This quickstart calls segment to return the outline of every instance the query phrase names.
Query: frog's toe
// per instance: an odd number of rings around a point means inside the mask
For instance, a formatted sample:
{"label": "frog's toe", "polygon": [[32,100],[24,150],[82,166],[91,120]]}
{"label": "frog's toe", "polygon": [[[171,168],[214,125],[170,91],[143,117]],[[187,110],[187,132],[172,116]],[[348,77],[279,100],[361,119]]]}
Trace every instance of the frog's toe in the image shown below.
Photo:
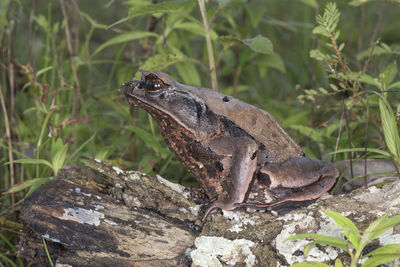
{"label": "frog's toe", "polygon": [[204,206],[205,212],[205,213],[201,220],[204,222],[210,212],[216,208],[219,208],[225,210],[232,210],[236,208],[236,206],[232,203],[225,203],[217,201],[216,201],[209,203],[210,204]]}

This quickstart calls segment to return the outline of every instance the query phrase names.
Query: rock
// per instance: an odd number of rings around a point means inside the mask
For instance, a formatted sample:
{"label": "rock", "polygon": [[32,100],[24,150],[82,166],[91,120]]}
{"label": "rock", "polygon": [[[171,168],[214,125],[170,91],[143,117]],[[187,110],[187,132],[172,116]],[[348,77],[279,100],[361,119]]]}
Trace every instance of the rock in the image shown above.
{"label": "rock", "polygon": [[[350,259],[343,251],[327,246],[314,246],[305,260],[303,250],[310,241],[304,240],[284,241],[287,237],[301,233],[318,233],[343,238],[342,230],[320,210],[328,209],[338,212],[355,222],[358,228],[362,231],[372,222],[387,212],[391,216],[400,214],[400,181],[379,188],[373,187],[354,191],[346,195],[325,195],[313,204],[283,215],[274,215],[260,211],[248,210],[223,211],[219,210],[213,211],[204,223],[200,222],[197,216],[200,205],[193,202],[200,194],[159,177],[155,178],[138,172],[124,171],[98,161],[89,161],[86,167],[79,166],[63,169],[57,177],[40,188],[27,198],[21,210],[21,220],[24,226],[19,246],[20,255],[29,261],[33,261],[41,266],[49,265],[43,243],[44,239],[52,259],[57,266],[257,266],[286,266],[306,260],[311,261],[321,261],[332,264],[335,258],[340,257],[347,265]],[[400,227],[396,227],[381,235],[373,244],[374,248],[391,243],[400,244]]]}

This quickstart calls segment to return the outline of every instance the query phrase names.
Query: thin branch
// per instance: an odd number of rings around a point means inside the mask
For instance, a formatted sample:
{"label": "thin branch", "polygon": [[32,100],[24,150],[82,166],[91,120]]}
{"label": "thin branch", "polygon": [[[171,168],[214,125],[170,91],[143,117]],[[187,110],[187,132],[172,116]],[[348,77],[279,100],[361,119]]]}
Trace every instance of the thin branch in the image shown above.
{"label": "thin branch", "polygon": [[211,40],[210,31],[210,25],[208,24],[206,11],[205,6],[205,1],[203,0],[198,0],[198,2],[200,10],[202,16],[203,24],[207,46],[208,55],[209,61],[209,69],[211,73],[211,79],[212,89],[218,91],[218,85],[216,71],[216,67],[214,58],[214,54]]}

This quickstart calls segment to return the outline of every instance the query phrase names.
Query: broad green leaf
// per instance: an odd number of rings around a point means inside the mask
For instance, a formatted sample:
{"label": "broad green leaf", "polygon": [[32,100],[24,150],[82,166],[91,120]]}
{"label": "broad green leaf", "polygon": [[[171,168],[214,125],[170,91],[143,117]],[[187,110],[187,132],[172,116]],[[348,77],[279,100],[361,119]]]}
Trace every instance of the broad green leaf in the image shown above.
{"label": "broad green leaf", "polygon": [[387,88],[388,90],[393,89],[397,89],[395,88],[399,89],[400,87],[400,81],[398,81],[394,83],[387,87],[389,88]]}
{"label": "broad green leaf", "polygon": [[400,254],[387,254],[383,255],[375,256],[371,257],[360,266],[362,267],[373,267],[381,265],[387,263],[396,259],[400,257]]}
{"label": "broad green leaf", "polygon": [[324,213],[335,221],[337,225],[344,229],[344,234],[354,247],[354,248],[358,248],[361,239],[359,231],[355,224],[349,219],[341,215],[340,213],[329,210],[323,210]]}
{"label": "broad green leaf", "polygon": [[370,1],[371,0],[353,0],[349,2],[349,5],[355,6],[359,6],[366,3]]}
{"label": "broad green leaf", "polygon": [[380,97],[379,102],[379,106],[382,123],[382,127],[384,134],[385,141],[386,145],[391,153],[396,157],[396,161],[400,159],[400,139],[396,119],[393,113],[392,109],[387,101],[382,95],[378,94]]}
{"label": "broad green leaf", "polygon": [[321,234],[308,233],[304,234],[299,234],[294,236],[288,237],[285,241],[300,239],[314,239],[316,243],[325,245],[329,245],[346,251],[348,246],[350,245],[349,243],[341,239],[334,237],[323,235]]}
{"label": "broad green leaf", "polygon": [[158,34],[157,34],[153,32],[146,31],[137,30],[133,31],[117,35],[104,43],[97,48],[93,54],[94,55],[96,54],[105,48],[109,46],[110,46],[130,41],[140,39],[147,37],[158,37]]}
{"label": "broad green leaf", "polygon": [[317,5],[317,0],[301,0],[299,1],[314,8],[317,8],[318,4]]}
{"label": "broad green leaf", "polygon": [[[150,58],[138,69],[142,69],[152,71],[161,70],[166,68],[171,65],[175,64],[179,62],[189,61],[189,59],[181,55],[175,54],[168,54],[166,55],[157,55]],[[138,73],[136,73],[135,78],[138,77]]]}
{"label": "broad green leaf", "polygon": [[273,50],[273,46],[271,41],[267,38],[263,36],[259,35],[253,38],[247,39],[242,40],[242,42],[248,46],[251,49],[256,52],[264,54],[270,55],[274,54]]}
{"label": "broad green leaf", "polygon": [[303,262],[299,263],[296,263],[290,266],[293,267],[328,267],[330,266],[324,263],[318,262]]}
{"label": "broad green leaf", "polygon": [[31,186],[38,185],[38,184],[40,185],[50,180],[52,178],[33,178],[35,179],[28,180],[24,182],[17,184],[12,187],[2,194],[7,194],[17,192],[22,190]]}
{"label": "broad green leaf", "polygon": [[57,175],[58,171],[64,166],[68,149],[68,144],[64,144],[63,147],[58,150],[52,158],[51,160],[53,168],[54,174]]}
{"label": "broad green leaf", "polygon": [[386,219],[382,221],[376,220],[380,222],[379,223],[379,224],[372,226],[375,228],[372,230],[370,230],[369,227],[367,228],[366,232],[369,231],[369,239],[372,240],[376,238],[396,225],[400,223],[400,215],[397,215]]}
{"label": "broad green leaf", "polygon": [[390,244],[383,246],[376,249],[372,251],[365,255],[367,257],[376,256],[381,255],[394,254],[398,255],[400,258],[400,244]]}
{"label": "broad green leaf", "polygon": [[93,140],[97,133],[96,131],[92,136],[76,149],[75,150],[68,158],[66,162],[66,163],[72,160],[79,152],[80,151],[91,141]]}
{"label": "broad green leaf", "polygon": [[[173,29],[180,29],[188,31],[200,36],[204,36],[204,29],[201,24],[196,23],[192,22],[178,22],[180,23],[176,23],[173,27]],[[211,28],[210,32],[210,36],[212,40],[216,40],[218,38],[218,34],[213,30]]]}
{"label": "broad green leaf", "polygon": [[[22,159],[14,160],[13,163],[30,164],[42,164],[46,165],[51,168],[53,167],[51,163],[49,161],[42,159],[37,159],[25,158],[27,159]],[[5,165],[11,164],[10,163],[10,162],[5,163]]]}
{"label": "broad green leaf", "polygon": [[298,131],[305,136],[306,136],[319,143],[324,143],[325,140],[323,132],[318,130],[319,129],[314,129],[310,127],[302,125],[290,125],[289,127]]}
{"label": "broad green leaf", "polygon": [[196,68],[195,64],[191,62],[183,62],[181,63],[177,63],[175,66],[178,71],[180,76],[182,79],[183,83],[187,85],[196,86],[200,87],[201,85],[201,79]]}
{"label": "broad green leaf", "polygon": [[392,63],[392,64],[387,65],[382,72],[383,75],[380,75],[383,77],[382,81],[386,86],[386,87],[390,85],[392,83],[398,72],[396,65]]}
{"label": "broad green leaf", "polygon": [[343,267],[343,265],[340,259],[338,257],[335,261],[335,267]]}
{"label": "broad green leaf", "polygon": [[132,18],[145,15],[153,14],[176,13],[184,12],[188,14],[192,11],[195,6],[196,2],[192,0],[188,0],[190,1],[177,1],[173,1],[167,2],[167,1],[149,5],[141,5],[135,6],[129,9],[129,18]]}

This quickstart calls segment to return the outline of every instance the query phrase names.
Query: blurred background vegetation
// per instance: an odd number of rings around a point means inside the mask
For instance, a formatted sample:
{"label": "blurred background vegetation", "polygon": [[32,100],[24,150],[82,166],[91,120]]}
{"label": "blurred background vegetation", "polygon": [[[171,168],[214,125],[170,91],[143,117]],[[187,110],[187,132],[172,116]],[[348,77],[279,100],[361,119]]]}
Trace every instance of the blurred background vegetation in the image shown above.
{"label": "blurred background vegetation", "polygon": [[186,184],[195,184],[190,175],[167,149],[155,124],[143,110],[131,109],[119,89],[120,85],[138,76],[138,69],[163,70],[182,83],[195,86],[213,87],[266,110],[276,117],[302,147],[308,156],[332,161],[378,157],[392,158],[394,162],[400,160],[400,144],[398,132],[400,73],[397,63],[400,53],[400,4],[398,0],[377,1],[359,0],[335,2],[337,7],[326,8],[329,1],[309,0],[275,0],[161,1],[153,0],[103,1],[76,0],[40,1],[0,0],[0,89],[1,111],[0,128],[0,262],[12,262],[18,230],[18,211],[25,197],[46,181],[54,177],[65,164],[74,163],[93,157],[111,162],[125,169],[136,169],[149,173],[157,173],[167,178]]}

